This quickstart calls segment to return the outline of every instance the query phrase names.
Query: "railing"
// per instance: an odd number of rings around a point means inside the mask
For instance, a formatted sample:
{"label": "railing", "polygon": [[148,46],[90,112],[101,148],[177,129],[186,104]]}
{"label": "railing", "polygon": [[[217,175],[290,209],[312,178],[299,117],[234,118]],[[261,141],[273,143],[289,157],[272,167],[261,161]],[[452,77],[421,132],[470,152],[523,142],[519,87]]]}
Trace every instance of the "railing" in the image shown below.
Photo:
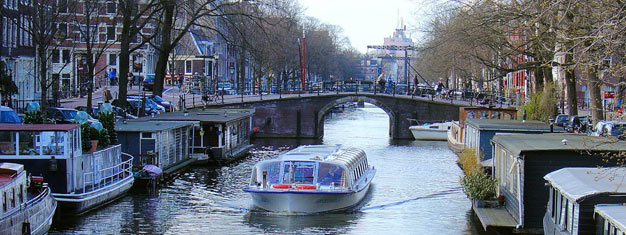
{"label": "railing", "polygon": [[[86,193],[88,191],[94,191],[102,188],[127,177],[128,176],[132,175],[132,166],[133,156],[125,153],[120,153],[128,159],[123,161],[117,165],[99,170],[94,172],[88,172],[83,174],[83,182],[82,193]],[[101,176],[104,174],[105,178],[97,177],[95,176]]]}

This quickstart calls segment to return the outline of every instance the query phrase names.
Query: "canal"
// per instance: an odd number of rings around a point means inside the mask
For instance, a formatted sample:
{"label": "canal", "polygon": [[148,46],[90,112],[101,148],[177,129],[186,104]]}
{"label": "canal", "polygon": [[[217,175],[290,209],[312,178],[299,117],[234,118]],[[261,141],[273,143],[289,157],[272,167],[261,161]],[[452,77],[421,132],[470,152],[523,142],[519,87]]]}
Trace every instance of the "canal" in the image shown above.
{"label": "canal", "polygon": [[251,209],[249,196],[241,190],[248,181],[251,166],[260,160],[274,157],[281,152],[301,144],[315,144],[314,142],[279,139],[256,141],[257,146],[245,160],[220,168],[194,167],[181,174],[166,185],[153,192],[143,190],[133,191],[123,198],[105,207],[76,218],[59,218],[53,224],[50,233],[145,234],[283,234],[287,233],[304,234],[320,233],[328,234],[483,234],[478,220],[472,215],[470,202],[460,188],[459,181],[462,172],[456,164],[456,155],[447,148],[446,142],[396,141],[388,139],[389,118],[384,111],[374,106],[366,104],[365,108],[346,108],[344,112],[330,114],[325,123],[324,138],[316,143],[348,145],[364,149],[368,156],[369,162],[378,169],[370,192],[359,208],[349,212],[317,215],[284,215],[258,211]]}

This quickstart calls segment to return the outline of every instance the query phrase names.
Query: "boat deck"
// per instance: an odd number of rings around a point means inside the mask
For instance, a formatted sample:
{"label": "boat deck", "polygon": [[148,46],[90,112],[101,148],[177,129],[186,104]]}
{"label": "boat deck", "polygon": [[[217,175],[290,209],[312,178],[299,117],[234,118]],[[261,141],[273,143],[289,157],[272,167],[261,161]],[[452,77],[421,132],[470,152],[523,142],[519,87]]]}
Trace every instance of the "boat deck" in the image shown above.
{"label": "boat deck", "polygon": [[516,227],[517,223],[513,217],[503,207],[497,208],[488,208],[474,207],[474,210],[482,225],[486,231],[489,227],[500,228],[509,228],[513,229]]}

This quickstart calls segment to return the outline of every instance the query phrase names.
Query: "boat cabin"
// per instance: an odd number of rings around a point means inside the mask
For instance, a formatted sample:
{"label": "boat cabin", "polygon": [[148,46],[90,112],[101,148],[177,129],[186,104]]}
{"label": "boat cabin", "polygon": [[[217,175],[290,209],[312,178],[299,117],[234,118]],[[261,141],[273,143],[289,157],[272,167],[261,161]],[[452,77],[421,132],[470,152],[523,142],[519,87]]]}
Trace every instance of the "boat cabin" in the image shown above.
{"label": "boat cabin", "polygon": [[523,121],[513,120],[491,119],[467,119],[465,122],[465,147],[472,149],[475,151],[476,160],[484,167],[491,168],[492,149],[491,140],[495,135],[497,133],[511,133],[536,134],[547,133],[551,131],[550,125],[540,121]]}
{"label": "boat cabin", "polygon": [[80,125],[76,124],[0,124],[0,161],[18,163],[24,165],[26,171],[35,176],[43,176],[46,183],[48,183],[53,193],[76,193],[88,191],[98,187],[105,181],[124,174],[123,170],[117,169],[122,161],[120,145],[110,146],[104,149],[100,149],[93,153],[83,154],[81,147]]}
{"label": "boat cabin", "polygon": [[254,113],[254,109],[209,109],[205,110],[193,110],[186,112],[173,112],[165,113],[152,117],[148,116],[136,119],[128,122],[139,122],[152,121],[195,122],[191,134],[193,138],[191,142],[192,154],[204,154],[208,153],[220,160],[231,160],[247,153],[252,146],[250,143],[250,137],[252,133],[252,116]]}
{"label": "boat cabin", "polygon": [[608,235],[612,234],[617,235],[622,235],[626,234],[626,205],[622,204],[606,204],[604,205],[596,205],[594,212],[594,217],[596,224],[596,228],[595,235]]}
{"label": "boat cabin", "polygon": [[448,138],[451,148],[456,152],[458,152],[465,148],[465,132],[466,120],[471,119],[487,119],[492,120],[496,119],[503,120],[517,120],[517,110],[514,108],[494,108],[484,107],[478,106],[480,107],[459,107],[459,122],[453,122],[450,130]]}
{"label": "boat cabin", "polygon": [[135,156],[133,164],[135,166],[141,167],[148,164],[157,166],[161,169],[165,170],[182,162],[190,159],[191,133],[193,126],[195,122],[181,122],[159,121],[147,121],[143,122],[116,122],[115,129],[118,135],[118,144],[121,144],[121,151]]}
{"label": "boat cabin", "polygon": [[27,201],[27,190],[26,179],[27,177],[23,165],[12,163],[0,163],[0,202],[3,206],[0,210],[0,218],[4,218],[13,214],[20,210],[20,206]]}
{"label": "boat cabin", "polygon": [[626,183],[621,178],[626,176],[626,168],[607,168],[585,167],[583,168],[563,168],[548,174],[543,178],[550,184],[549,191],[549,196],[547,206],[547,210],[544,216],[544,234],[592,234],[602,227],[598,228],[595,226],[604,224],[597,224],[594,220],[594,207],[600,204],[617,204],[626,203]]}
{"label": "boat cabin", "polygon": [[544,176],[549,173],[567,167],[581,167],[614,166],[618,163],[606,156],[626,150],[626,141],[615,142],[602,137],[595,137],[572,134],[558,133],[550,133],[548,134],[496,134],[492,140],[493,146],[493,165],[492,174],[497,180],[497,195],[502,196],[505,202],[504,208],[508,213],[518,224],[512,226],[530,230],[542,228],[542,219],[545,213],[549,192],[545,184]]}
{"label": "boat cabin", "polygon": [[356,148],[340,148],[340,146],[318,145],[313,146],[301,146],[282,155],[276,159],[266,160],[258,163],[253,168],[250,186],[262,188],[285,189],[311,189],[344,190],[351,189],[369,167],[366,156],[364,151]]}

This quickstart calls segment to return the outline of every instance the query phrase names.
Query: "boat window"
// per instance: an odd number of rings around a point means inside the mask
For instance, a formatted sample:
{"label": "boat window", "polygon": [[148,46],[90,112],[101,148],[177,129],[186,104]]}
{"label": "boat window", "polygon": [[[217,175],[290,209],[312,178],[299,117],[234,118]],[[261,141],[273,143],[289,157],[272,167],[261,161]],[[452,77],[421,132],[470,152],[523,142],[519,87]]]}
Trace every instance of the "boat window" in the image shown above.
{"label": "boat window", "polygon": [[488,119],[489,117],[489,111],[480,111],[479,114],[479,119]]}
{"label": "boat window", "polygon": [[20,184],[19,198],[19,202],[22,203],[24,202],[23,191],[24,193],[24,185],[22,184]]}
{"label": "boat window", "polygon": [[504,120],[513,120],[515,119],[512,113],[504,113]]}
{"label": "boat window", "polygon": [[473,112],[467,112],[466,117],[466,119],[475,119],[476,117],[476,113],[472,111]]}
{"label": "boat window", "polygon": [[315,163],[311,162],[284,162],[283,169],[283,179],[282,183],[286,183],[289,184],[293,183],[300,184],[313,184],[314,180],[314,175]]}
{"label": "boat window", "polygon": [[0,154],[5,155],[14,155],[15,153],[15,143],[16,139],[15,132],[11,131],[2,131],[4,132],[0,132]]}
{"label": "boat window", "polygon": [[63,132],[55,132],[45,131],[41,133],[40,138],[38,142],[36,143],[36,147],[42,146],[42,153],[45,155],[63,155],[64,153],[63,149],[64,143],[64,137]]}
{"label": "boat window", "polygon": [[337,165],[326,163],[320,163],[319,166],[318,171],[318,175],[321,176],[325,176],[318,180],[318,182],[322,185],[329,185],[333,184],[337,186],[342,185],[342,180],[344,173],[345,173],[343,169]]}
{"label": "boat window", "polygon": [[19,132],[19,145],[20,155],[39,155],[41,150],[37,147],[35,147],[36,137],[39,133],[40,132]]}
{"label": "boat window", "polygon": [[12,196],[11,200],[12,204],[11,202],[11,206],[13,209],[16,205],[16,195],[15,188],[12,188]]}
{"label": "boat window", "polygon": [[3,193],[3,211],[6,212],[7,210],[7,202],[8,204],[7,197],[7,193],[5,190]]}
{"label": "boat window", "polygon": [[262,184],[263,180],[263,172],[266,172],[266,176],[267,184],[278,184],[280,180],[280,162],[276,161],[274,162],[268,162],[258,165],[254,171],[254,172],[256,176],[255,179],[257,181],[252,183],[254,184]]}
{"label": "boat window", "polygon": [[490,119],[501,119],[502,115],[501,117],[502,113],[501,112],[493,111],[492,110]]}

